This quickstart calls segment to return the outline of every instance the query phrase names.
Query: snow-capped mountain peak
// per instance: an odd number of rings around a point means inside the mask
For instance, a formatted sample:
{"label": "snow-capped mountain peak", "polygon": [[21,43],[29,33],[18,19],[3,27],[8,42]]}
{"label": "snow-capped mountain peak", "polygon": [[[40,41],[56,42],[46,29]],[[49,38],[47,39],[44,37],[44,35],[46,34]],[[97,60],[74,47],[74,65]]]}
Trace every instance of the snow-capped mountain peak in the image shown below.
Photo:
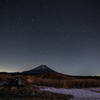
{"label": "snow-capped mountain peak", "polygon": [[45,73],[56,72],[45,65],[41,65],[33,69],[28,71],[24,71],[23,73],[34,74],[38,74]]}
{"label": "snow-capped mountain peak", "polygon": [[33,70],[43,69],[44,70],[49,68],[45,65],[41,65],[37,67]]}

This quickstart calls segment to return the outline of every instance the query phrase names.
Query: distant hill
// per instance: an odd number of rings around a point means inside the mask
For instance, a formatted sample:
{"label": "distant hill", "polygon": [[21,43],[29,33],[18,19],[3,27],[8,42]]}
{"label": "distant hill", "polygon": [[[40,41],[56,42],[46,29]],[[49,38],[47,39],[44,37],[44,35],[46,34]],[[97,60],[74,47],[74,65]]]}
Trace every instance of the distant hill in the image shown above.
{"label": "distant hill", "polygon": [[46,73],[57,72],[51,69],[45,65],[41,65],[31,70],[21,72],[24,74],[37,74]]}

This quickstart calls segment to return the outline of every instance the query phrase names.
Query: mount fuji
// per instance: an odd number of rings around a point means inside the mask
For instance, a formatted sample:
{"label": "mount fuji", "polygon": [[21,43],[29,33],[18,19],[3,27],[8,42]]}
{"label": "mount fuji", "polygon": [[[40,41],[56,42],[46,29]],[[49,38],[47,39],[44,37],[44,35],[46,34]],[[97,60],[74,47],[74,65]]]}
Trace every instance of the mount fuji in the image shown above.
{"label": "mount fuji", "polygon": [[46,73],[57,72],[51,69],[45,65],[41,65],[31,70],[21,72],[24,74],[37,74]]}

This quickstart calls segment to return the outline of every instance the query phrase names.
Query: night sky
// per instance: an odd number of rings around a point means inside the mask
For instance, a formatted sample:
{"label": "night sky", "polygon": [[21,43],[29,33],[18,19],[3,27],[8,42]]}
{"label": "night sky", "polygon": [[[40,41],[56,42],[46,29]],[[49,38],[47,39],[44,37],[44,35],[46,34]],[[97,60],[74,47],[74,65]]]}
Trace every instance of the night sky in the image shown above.
{"label": "night sky", "polygon": [[67,74],[70,75],[100,75],[100,0],[0,0],[0,72],[4,71],[5,72],[19,72],[32,69],[40,65],[46,65],[52,69],[61,73]]}

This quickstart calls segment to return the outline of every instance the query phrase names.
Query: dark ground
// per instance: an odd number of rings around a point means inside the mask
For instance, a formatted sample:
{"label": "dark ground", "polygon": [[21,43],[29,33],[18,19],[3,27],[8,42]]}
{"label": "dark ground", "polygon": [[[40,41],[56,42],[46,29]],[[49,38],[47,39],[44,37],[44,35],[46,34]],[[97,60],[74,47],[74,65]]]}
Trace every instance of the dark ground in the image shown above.
{"label": "dark ground", "polygon": [[44,91],[40,91],[39,88],[37,88],[30,86],[26,86],[14,87],[0,86],[0,100],[68,100],[68,98],[72,98],[74,97],[70,95],[66,95],[54,93]]}

